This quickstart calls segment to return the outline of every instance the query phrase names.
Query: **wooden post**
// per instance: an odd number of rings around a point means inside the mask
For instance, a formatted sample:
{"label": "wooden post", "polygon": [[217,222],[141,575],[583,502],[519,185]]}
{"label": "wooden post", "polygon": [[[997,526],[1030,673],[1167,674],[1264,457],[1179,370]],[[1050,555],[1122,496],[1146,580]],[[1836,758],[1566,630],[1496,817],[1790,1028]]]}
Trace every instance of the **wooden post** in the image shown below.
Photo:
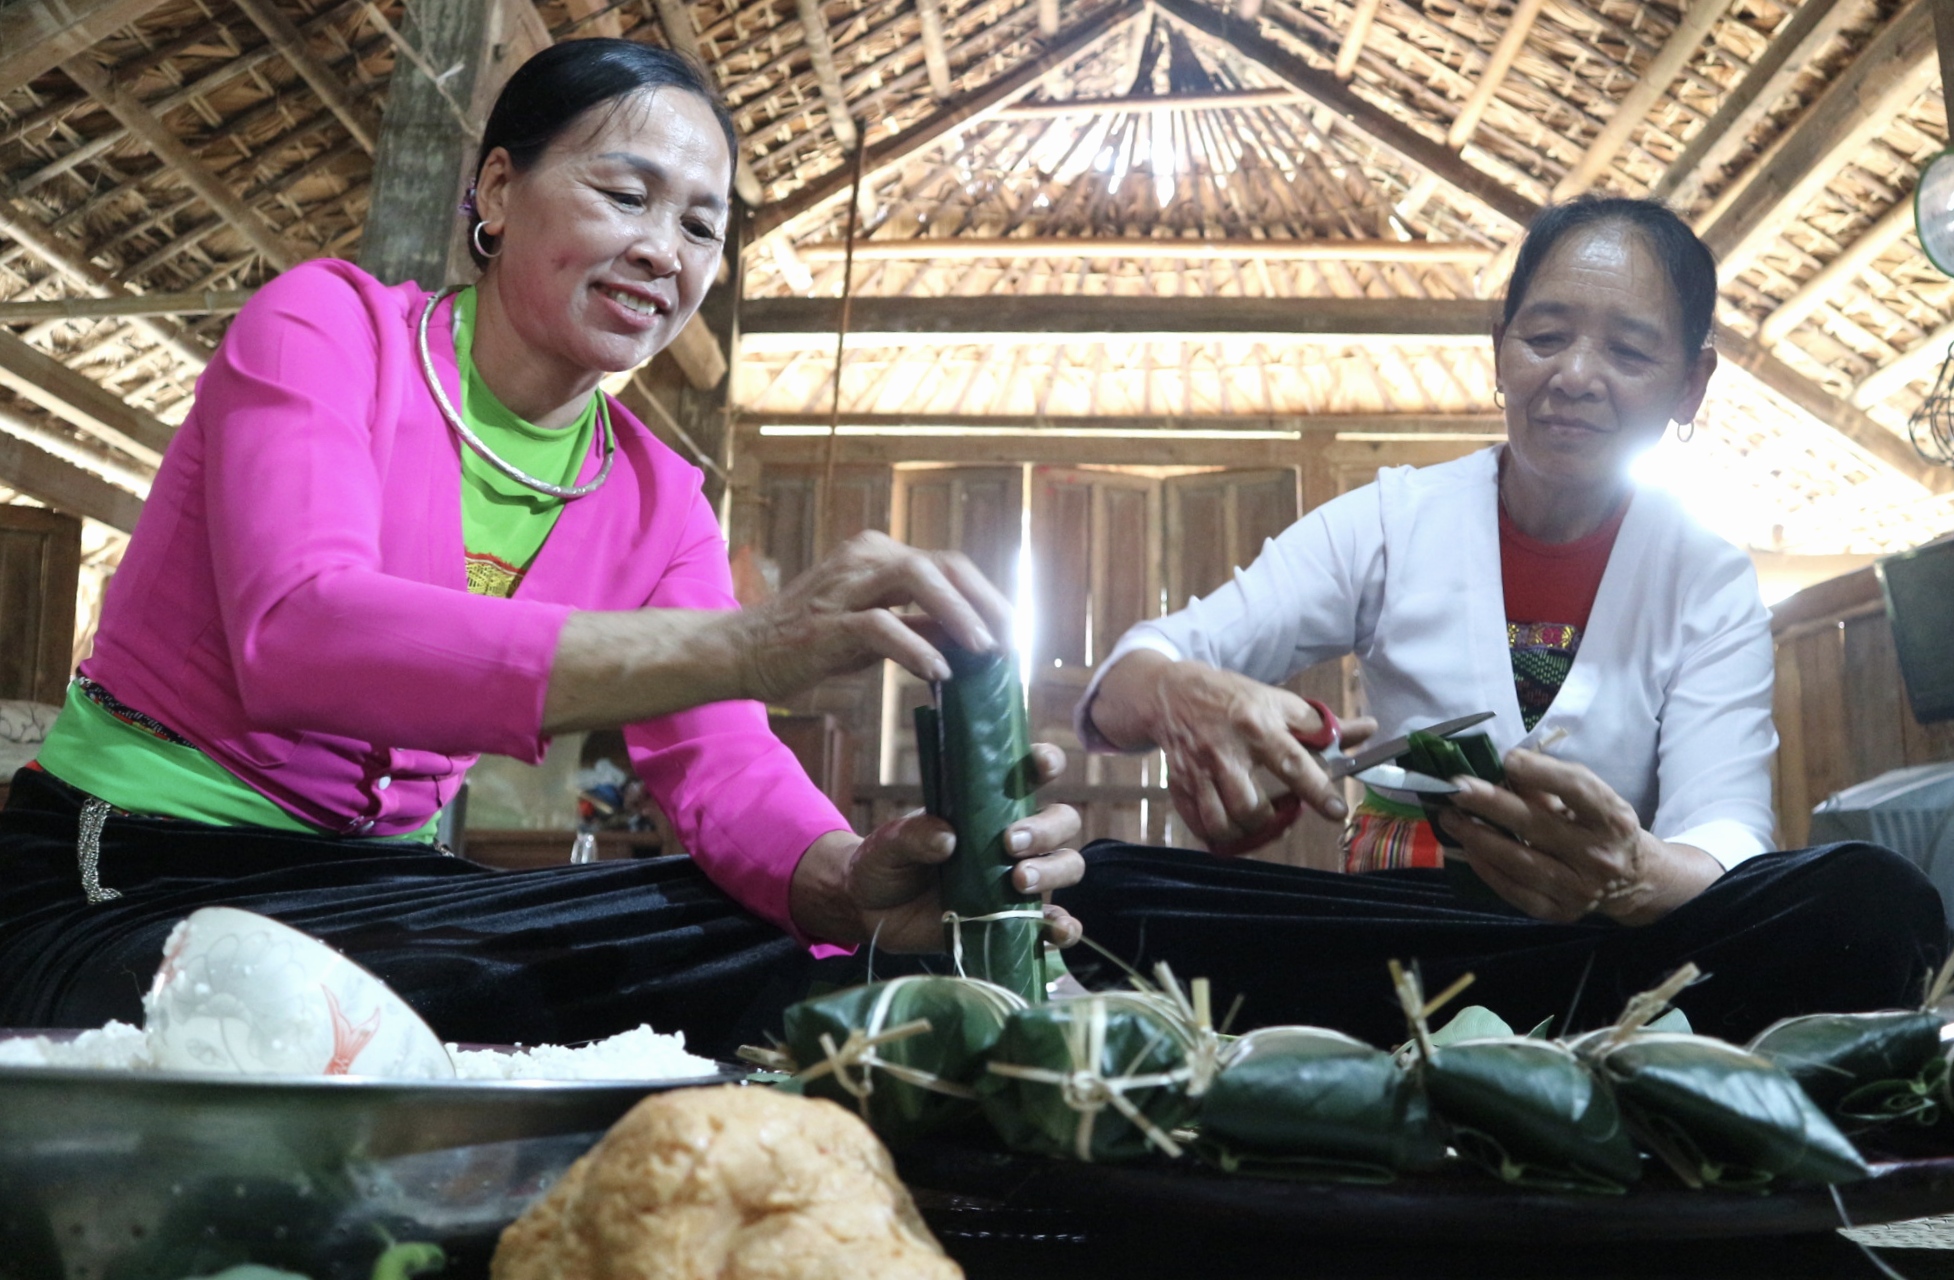
{"label": "wooden post", "polygon": [[729,370],[714,385],[703,390],[690,385],[680,392],[677,419],[721,469],[718,474],[707,468],[704,493],[719,515],[723,530],[729,526],[731,495],[727,481],[733,473],[735,440],[731,419],[734,372],[731,365],[737,359],[743,274],[742,262],[750,215],[736,206],[729,219],[724,254],[727,278],[713,287],[702,304],[697,317],[717,340],[722,341]]}

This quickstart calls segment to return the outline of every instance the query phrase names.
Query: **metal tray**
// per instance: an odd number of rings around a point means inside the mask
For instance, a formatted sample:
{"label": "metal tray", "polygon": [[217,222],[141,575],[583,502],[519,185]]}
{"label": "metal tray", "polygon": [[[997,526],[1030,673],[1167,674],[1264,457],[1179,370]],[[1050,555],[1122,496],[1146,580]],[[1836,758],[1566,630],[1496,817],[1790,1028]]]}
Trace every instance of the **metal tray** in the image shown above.
{"label": "metal tray", "polygon": [[246,1260],[295,1270],[320,1280],[364,1280],[387,1240],[489,1240],[623,1114],[651,1092],[741,1081],[745,1072],[657,1082],[393,1081],[351,1078],[268,1079],[82,1069],[0,1067],[0,1274],[90,1280],[182,1280]]}

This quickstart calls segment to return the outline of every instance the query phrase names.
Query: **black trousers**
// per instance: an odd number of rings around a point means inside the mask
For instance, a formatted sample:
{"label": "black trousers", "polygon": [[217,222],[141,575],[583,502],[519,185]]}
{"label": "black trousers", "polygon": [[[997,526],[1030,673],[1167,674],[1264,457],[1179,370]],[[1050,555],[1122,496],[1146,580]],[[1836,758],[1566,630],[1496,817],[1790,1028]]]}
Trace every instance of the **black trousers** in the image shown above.
{"label": "black trousers", "polygon": [[1218,1016],[1238,994],[1244,999],[1236,1029],[1282,1023],[1331,1026],[1380,1046],[1400,1043],[1407,1030],[1387,975],[1387,960],[1420,963],[1427,992],[1435,993],[1468,971],[1477,980],[1453,1005],[1484,1004],[1522,1032],[1551,1016],[1555,1034],[1609,1024],[1628,999],[1692,960],[1707,976],[1677,999],[1697,1031],[1742,1043],[1780,1017],[1819,1011],[1858,1011],[1915,1005],[1949,945],[1940,897],[1925,876],[1902,856],[1872,845],[1846,844],[1759,856],[1734,868],[1698,897],[1652,925],[1630,928],[1596,917],[1565,926],[1472,906],[1455,896],[1439,870],[1403,870],[1351,875],[1215,857],[1202,853],[1101,841],[1088,846],[1086,879],[1056,899],[1082,921],[1089,937],[1144,972],[1164,958],[1182,978],[1210,977]]}
{"label": "black trousers", "polygon": [[110,817],[101,840],[100,879],[123,896],[91,907],[83,894],[75,851],[81,794],[42,772],[21,770],[0,819],[0,1027],[90,1027],[114,1018],[141,1024],[141,1004],[173,924],[198,907],[226,904],[274,917],[328,942],[387,981],[447,1040],[481,1043],[567,1043],[608,1035],[648,1022],[659,1031],[683,1030],[693,1051],[726,1058],[740,1042],[762,1043],[786,1006],[806,993],[810,961],[804,946],[742,908],[683,855],[502,873],[412,842],[376,842],[124,816]]}

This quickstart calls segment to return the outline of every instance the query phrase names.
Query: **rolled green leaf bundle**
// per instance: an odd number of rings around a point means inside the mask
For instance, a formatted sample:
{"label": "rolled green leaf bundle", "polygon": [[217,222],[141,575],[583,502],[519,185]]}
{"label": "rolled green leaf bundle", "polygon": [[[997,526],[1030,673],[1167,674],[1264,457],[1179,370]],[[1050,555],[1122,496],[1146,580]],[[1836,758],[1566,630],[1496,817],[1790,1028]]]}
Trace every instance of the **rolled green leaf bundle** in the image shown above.
{"label": "rolled green leaf bundle", "polygon": [[1060,999],[1014,1012],[1007,1021],[977,1088],[985,1115],[1001,1138],[1015,1150],[1094,1162],[1136,1159],[1152,1148],[1172,1157],[1182,1154],[1170,1131],[1192,1119],[1198,1104],[1188,1091],[1193,1069],[1187,1060],[1196,1040],[1192,1029],[1164,1000],[1136,993],[1111,992]]}
{"label": "rolled green leaf bundle", "polygon": [[1791,1076],[1820,1107],[1839,1120],[1860,1124],[1908,1120],[1928,1126],[1940,1119],[1949,1067],[1941,1045],[1942,1018],[1926,1010],[1893,1010],[1869,1013],[1808,1015],[1781,1020],[1756,1036],[1748,1050],[1767,1059]]}
{"label": "rolled green leaf bundle", "polygon": [[[1505,777],[1500,756],[1489,735],[1482,733],[1445,738],[1423,732],[1412,732],[1406,752],[1395,759],[1400,768],[1444,780],[1466,775],[1497,785],[1504,785]],[[1456,893],[1474,903],[1507,911],[1513,910],[1479,876],[1464,859],[1447,855],[1443,860],[1448,882]],[[1424,797],[1422,803],[1435,836],[1444,849],[1461,849],[1460,843],[1445,832],[1438,819],[1448,804],[1443,797]]]}
{"label": "rolled green leaf bundle", "polygon": [[1611,1090],[1572,1051],[1558,1042],[1528,1038],[1500,1038],[1435,1045],[1428,1058],[1413,1065],[1461,1156],[1512,1184],[1617,1193],[1640,1178],[1641,1162]]}
{"label": "rolled green leaf bundle", "polygon": [[1202,1139],[1225,1169],[1367,1181],[1389,1181],[1397,1172],[1433,1168],[1443,1159],[1444,1145],[1428,1102],[1416,1079],[1397,1068],[1392,1056],[1342,1033],[1314,1027],[1271,1027],[1253,1031],[1236,1042],[1217,1079],[1201,1101]]}
{"label": "rolled green leaf bundle", "polygon": [[953,677],[940,685],[940,708],[917,708],[915,719],[927,808],[954,826],[957,850],[941,869],[940,889],[946,924],[946,943],[961,974],[997,984],[1034,1003],[1044,1000],[1046,988],[1041,900],[1016,890],[1010,879],[1013,864],[1003,843],[1006,828],[1034,813],[1035,774],[1031,762],[1023,696],[1013,657],[975,654],[939,640]]}
{"label": "rolled green leaf bundle", "polygon": [[786,1051],[807,1095],[829,1099],[854,1110],[886,1141],[898,1143],[956,1128],[980,1117],[974,1086],[1009,1014],[1026,1006],[1020,997],[991,983],[919,974],[834,992],[792,1006],[785,1013]]}
{"label": "rolled green leaf bundle", "polygon": [[1853,1146],[1789,1075],[1765,1058],[1711,1037],[1655,1032],[1605,1033],[1582,1041],[1599,1072],[1612,1083],[1637,1140],[1665,1161],[1689,1185],[1758,1190],[1780,1179],[1820,1183],[1850,1182],[1867,1176],[1868,1168]]}

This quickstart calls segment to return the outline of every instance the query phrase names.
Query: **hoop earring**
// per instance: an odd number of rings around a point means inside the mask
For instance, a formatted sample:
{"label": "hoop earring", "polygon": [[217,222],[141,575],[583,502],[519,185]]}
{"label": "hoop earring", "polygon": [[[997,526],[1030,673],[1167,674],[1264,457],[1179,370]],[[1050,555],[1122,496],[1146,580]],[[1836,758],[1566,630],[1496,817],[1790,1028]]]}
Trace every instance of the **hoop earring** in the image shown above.
{"label": "hoop earring", "polygon": [[1503,409],[1505,406],[1504,392],[1502,387],[1496,385],[1494,392],[1494,399],[1496,407]]}
{"label": "hoop earring", "polygon": [[1688,444],[1694,437],[1696,424],[1693,418],[1678,425],[1677,436],[1679,443]]}
{"label": "hoop earring", "polygon": [[493,252],[483,245],[482,238],[486,220],[478,220],[474,225],[470,234],[471,244],[478,254],[485,259],[492,259],[499,255],[501,248],[499,244]]}

